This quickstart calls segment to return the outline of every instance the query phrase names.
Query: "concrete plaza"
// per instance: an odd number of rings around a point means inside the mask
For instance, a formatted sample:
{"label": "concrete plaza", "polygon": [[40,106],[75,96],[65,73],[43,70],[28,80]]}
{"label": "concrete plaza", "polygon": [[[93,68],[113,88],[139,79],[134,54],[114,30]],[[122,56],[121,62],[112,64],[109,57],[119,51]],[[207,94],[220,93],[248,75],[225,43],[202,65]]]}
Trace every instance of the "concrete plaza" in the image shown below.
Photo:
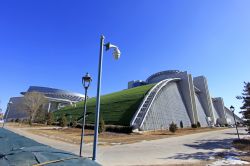
{"label": "concrete plaza", "polygon": [[[222,152],[229,151],[231,147],[232,140],[237,138],[235,128],[229,128],[229,129],[193,134],[176,137],[167,138],[156,140],[148,141],[144,141],[136,143],[110,146],[99,146],[98,151],[98,162],[104,165],[158,165],[181,164],[190,164],[194,163],[201,164],[210,160],[214,160],[213,156],[217,155],[217,153]],[[55,140],[32,134],[26,131],[19,128],[8,128],[15,132],[37,141],[44,144],[51,146],[55,148],[68,151],[77,154],[79,153],[79,146],[74,144],[67,143]],[[84,145],[84,150],[83,154],[87,157],[91,157],[92,151],[92,144]],[[243,128],[240,129],[241,136],[247,136]]]}

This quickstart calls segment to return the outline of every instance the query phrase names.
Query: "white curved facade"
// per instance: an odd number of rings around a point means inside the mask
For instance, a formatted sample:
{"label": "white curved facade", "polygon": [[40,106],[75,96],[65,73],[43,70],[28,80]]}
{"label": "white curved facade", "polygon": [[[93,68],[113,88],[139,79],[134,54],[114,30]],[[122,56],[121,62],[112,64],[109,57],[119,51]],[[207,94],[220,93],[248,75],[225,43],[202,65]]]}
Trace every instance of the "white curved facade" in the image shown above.
{"label": "white curved facade", "polygon": [[142,130],[153,130],[165,128],[168,128],[170,123],[174,122],[175,123],[180,127],[181,120],[182,122],[184,127],[191,127],[191,122],[189,117],[188,112],[182,99],[181,93],[177,83],[175,82],[170,82],[160,90],[158,95],[157,96],[155,101],[153,102],[151,107],[149,108],[148,113],[140,128]]}
{"label": "white curved facade", "polygon": [[[178,70],[169,70],[156,73],[150,76],[145,82],[148,84],[156,83],[156,85],[151,89],[142,102],[136,113],[131,121],[131,125],[134,129],[143,130],[156,130],[166,128],[173,122],[179,126],[182,121],[184,127],[191,127],[192,124],[199,124],[203,127],[213,126],[213,125],[217,124],[221,125],[230,124],[232,120],[232,117],[230,113],[226,113],[224,108],[223,98],[218,98],[212,99],[210,95],[206,78],[204,76],[192,77],[192,75]],[[242,120],[237,117],[238,120],[242,122]],[[131,83],[129,87],[133,87]]]}

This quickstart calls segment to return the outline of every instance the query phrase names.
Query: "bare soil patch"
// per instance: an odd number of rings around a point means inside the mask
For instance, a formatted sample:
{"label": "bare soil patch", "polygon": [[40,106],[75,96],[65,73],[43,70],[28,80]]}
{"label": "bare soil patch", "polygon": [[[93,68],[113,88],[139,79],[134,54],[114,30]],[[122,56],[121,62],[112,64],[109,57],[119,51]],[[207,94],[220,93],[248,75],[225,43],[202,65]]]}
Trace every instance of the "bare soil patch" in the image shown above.
{"label": "bare soil patch", "polygon": [[[178,129],[175,133],[171,133],[171,132],[167,130],[149,131],[150,132],[137,133],[125,134],[121,133],[105,132],[99,134],[99,143],[102,145],[128,144],[143,141],[153,140],[171,137],[173,137],[191,134],[213,131],[227,129],[225,128],[195,128],[197,129],[190,128],[186,128],[184,129]],[[22,128],[27,131],[31,133],[49,138],[75,144],[80,144],[81,129],[75,128],[63,128],[55,126],[38,125],[34,125],[30,127],[29,125],[12,123],[13,124],[9,124],[9,126]],[[84,140],[86,144],[91,143],[93,142],[93,138],[94,132],[93,130],[85,130],[85,135]]]}

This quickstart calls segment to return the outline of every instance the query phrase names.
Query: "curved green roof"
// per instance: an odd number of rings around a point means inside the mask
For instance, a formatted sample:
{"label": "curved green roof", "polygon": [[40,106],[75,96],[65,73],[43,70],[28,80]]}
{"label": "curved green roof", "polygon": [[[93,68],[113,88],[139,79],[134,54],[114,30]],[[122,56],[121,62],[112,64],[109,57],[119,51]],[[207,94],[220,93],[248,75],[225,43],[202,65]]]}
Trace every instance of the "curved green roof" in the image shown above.
{"label": "curved green roof", "polygon": [[[154,84],[150,84],[148,85],[142,86],[124,90],[117,92],[101,96],[101,109],[100,107],[101,116],[104,120],[106,124],[118,125],[122,125],[129,126],[132,118],[134,114],[137,110],[144,97],[149,90],[154,86]],[[66,107],[55,112],[54,113],[55,117],[58,118],[62,116],[63,115],[67,115],[69,122],[70,120],[69,115],[72,115],[72,120],[81,117],[83,113],[83,108],[84,102],[78,102],[75,108],[74,106]],[[87,100],[87,113],[91,113],[86,119],[87,123],[92,124],[94,123],[95,110],[96,102],[96,98],[91,98]]]}

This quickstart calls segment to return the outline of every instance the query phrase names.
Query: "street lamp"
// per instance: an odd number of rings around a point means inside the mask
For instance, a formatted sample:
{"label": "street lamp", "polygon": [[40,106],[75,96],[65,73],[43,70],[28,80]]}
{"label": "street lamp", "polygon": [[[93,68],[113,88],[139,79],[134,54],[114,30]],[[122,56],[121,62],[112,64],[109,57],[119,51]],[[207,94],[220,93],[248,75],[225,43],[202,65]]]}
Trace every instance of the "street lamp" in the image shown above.
{"label": "street lamp", "polygon": [[238,137],[238,139],[240,139],[238,131],[237,124],[235,118],[235,114],[234,113],[235,109],[232,105],[230,108],[231,112],[232,111],[234,119],[236,129]]}
{"label": "street lamp", "polygon": [[84,133],[85,123],[86,113],[87,97],[87,91],[89,87],[92,80],[91,76],[87,73],[86,74],[83,78],[82,76],[82,83],[85,90],[84,106],[83,118],[82,123],[81,139],[80,148],[80,157],[82,157],[82,148],[84,140]]}
{"label": "street lamp", "polygon": [[103,52],[103,47],[107,48],[105,50],[107,51],[112,48],[113,50],[113,55],[116,60],[118,60],[120,57],[121,52],[120,51],[118,47],[110,43],[104,44],[104,38],[106,38],[102,35],[101,34],[100,43],[99,61],[98,77],[97,88],[96,106],[95,126],[94,135],[93,149],[93,153],[92,160],[96,160],[97,149],[98,139],[98,133],[99,123],[100,105],[100,94],[101,88],[102,70]]}
{"label": "street lamp", "polygon": [[10,102],[8,103],[6,112],[5,117],[3,121],[3,127],[4,129],[5,122],[5,120],[6,122],[8,117],[10,106],[13,102],[12,101],[8,101]]}

